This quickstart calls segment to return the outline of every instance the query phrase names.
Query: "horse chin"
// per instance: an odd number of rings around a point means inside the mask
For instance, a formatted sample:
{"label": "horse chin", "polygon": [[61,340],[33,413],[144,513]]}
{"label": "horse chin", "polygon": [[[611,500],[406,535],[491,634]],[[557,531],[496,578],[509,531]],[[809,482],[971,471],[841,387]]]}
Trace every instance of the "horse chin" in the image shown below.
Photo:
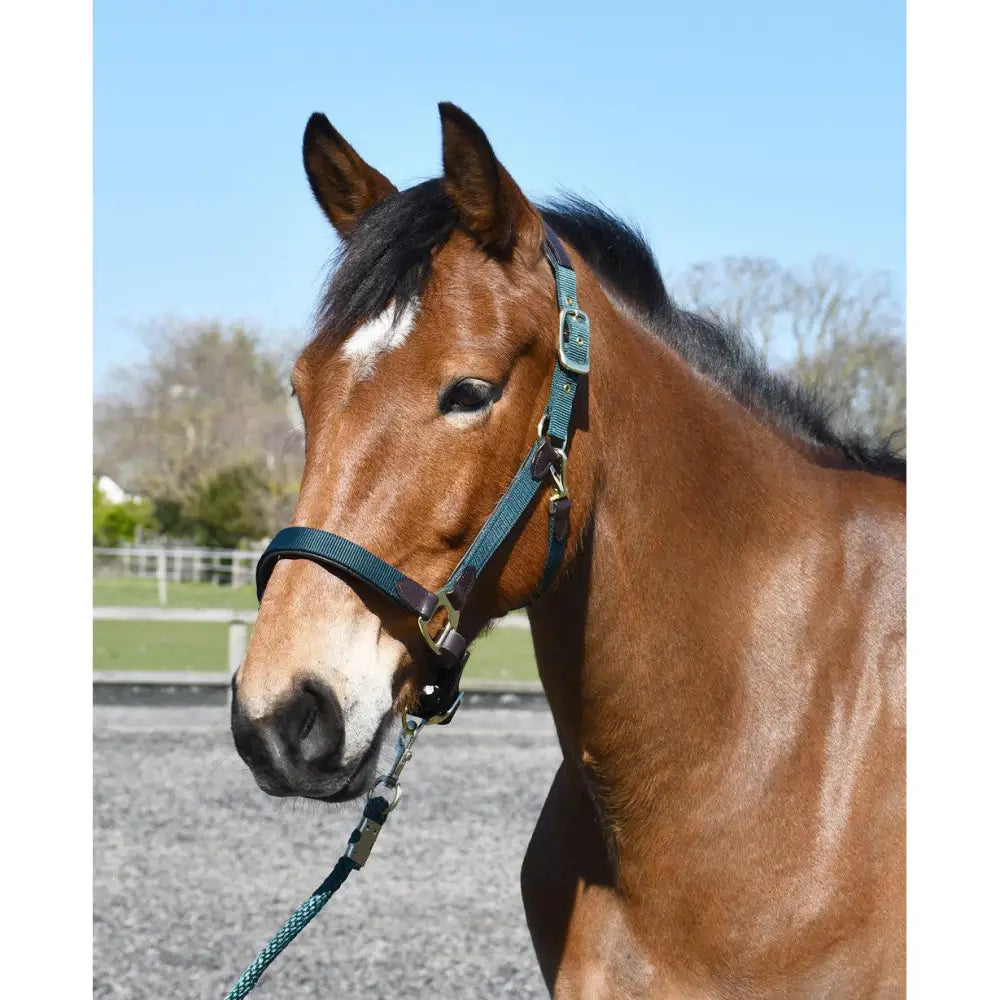
{"label": "horse chin", "polygon": [[345,802],[356,799],[372,787],[375,781],[381,752],[392,717],[390,712],[379,726],[371,742],[346,781],[342,786],[332,793],[308,796],[323,801],[332,803]]}
{"label": "horse chin", "polygon": [[[315,796],[321,801],[332,803],[346,802],[354,800],[361,796],[374,782],[378,755],[377,750],[370,759],[364,759],[358,769],[343,787],[337,791],[328,795]],[[372,745],[377,748],[377,743]]]}

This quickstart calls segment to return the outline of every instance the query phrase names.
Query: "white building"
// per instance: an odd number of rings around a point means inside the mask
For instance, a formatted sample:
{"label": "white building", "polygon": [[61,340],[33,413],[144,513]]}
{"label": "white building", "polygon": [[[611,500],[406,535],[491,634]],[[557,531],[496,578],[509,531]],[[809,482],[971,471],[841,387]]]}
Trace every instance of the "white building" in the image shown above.
{"label": "white building", "polygon": [[97,481],[97,486],[100,493],[111,503],[116,504],[131,500],[139,499],[139,498],[125,492],[114,480],[107,476],[101,475]]}

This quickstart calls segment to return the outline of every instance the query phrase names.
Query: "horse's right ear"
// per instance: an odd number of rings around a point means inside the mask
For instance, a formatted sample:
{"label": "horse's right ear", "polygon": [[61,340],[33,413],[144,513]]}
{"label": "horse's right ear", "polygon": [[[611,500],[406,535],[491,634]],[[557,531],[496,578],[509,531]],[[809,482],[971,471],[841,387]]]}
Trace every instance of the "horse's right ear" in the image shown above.
{"label": "horse's right ear", "polygon": [[455,205],[463,224],[485,249],[502,257],[508,257],[517,245],[530,258],[540,257],[542,244],[542,227],[540,217],[507,171],[497,159],[484,131],[470,116],[453,104],[444,101],[439,106],[442,129],[444,188]]}
{"label": "horse's right ear", "polygon": [[395,186],[361,157],[332,126],[326,116],[320,113],[313,113],[307,123],[303,139],[303,162],[314,196],[333,226],[342,237],[350,233],[360,216],[371,207],[396,192]]}

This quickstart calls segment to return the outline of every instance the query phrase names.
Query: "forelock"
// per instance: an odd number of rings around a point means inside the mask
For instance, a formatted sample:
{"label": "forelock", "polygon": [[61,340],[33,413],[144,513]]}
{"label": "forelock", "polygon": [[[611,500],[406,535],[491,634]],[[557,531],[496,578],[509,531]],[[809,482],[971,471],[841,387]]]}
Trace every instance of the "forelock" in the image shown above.
{"label": "forelock", "polygon": [[453,203],[445,193],[440,179],[433,179],[397,193],[372,208],[362,216],[353,232],[344,241],[334,261],[334,271],[323,296],[317,319],[318,336],[338,343],[354,329],[382,314],[391,305],[398,318],[417,301],[429,277],[433,254],[448,238],[458,222]]}

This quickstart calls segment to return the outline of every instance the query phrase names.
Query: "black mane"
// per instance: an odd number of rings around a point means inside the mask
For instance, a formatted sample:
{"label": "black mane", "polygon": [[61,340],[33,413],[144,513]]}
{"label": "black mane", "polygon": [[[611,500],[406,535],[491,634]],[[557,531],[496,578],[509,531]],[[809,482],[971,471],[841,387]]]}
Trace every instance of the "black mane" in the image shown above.
{"label": "black mane", "polygon": [[549,225],[575,248],[613,294],[639,313],[644,325],[677,351],[692,368],[723,387],[732,397],[755,413],[768,417],[807,442],[840,454],[851,464],[881,474],[905,478],[906,461],[893,450],[890,440],[874,441],[859,433],[840,433],[833,428],[834,408],[819,395],[786,375],[769,369],[763,356],[740,330],[714,319],[679,308],[668,295],[652,250],[638,230],[601,208],[579,198],[572,196],[543,205],[542,212]]}
{"label": "black mane", "polygon": [[[683,357],[693,369],[714,381],[745,407],[814,445],[839,455],[852,466],[905,480],[906,463],[887,442],[873,441],[858,433],[840,433],[833,428],[831,405],[786,375],[769,370],[761,354],[741,332],[714,319],[679,308],[669,296],[652,251],[638,230],[601,208],[572,196],[540,206],[542,215],[559,236],[575,248],[611,293],[636,313],[643,324]],[[382,312],[392,302],[398,312],[419,296],[429,276],[434,253],[459,224],[454,207],[436,178],[396,194],[368,211],[341,248],[336,269],[322,301],[318,317],[321,336],[341,339],[357,326]]]}

